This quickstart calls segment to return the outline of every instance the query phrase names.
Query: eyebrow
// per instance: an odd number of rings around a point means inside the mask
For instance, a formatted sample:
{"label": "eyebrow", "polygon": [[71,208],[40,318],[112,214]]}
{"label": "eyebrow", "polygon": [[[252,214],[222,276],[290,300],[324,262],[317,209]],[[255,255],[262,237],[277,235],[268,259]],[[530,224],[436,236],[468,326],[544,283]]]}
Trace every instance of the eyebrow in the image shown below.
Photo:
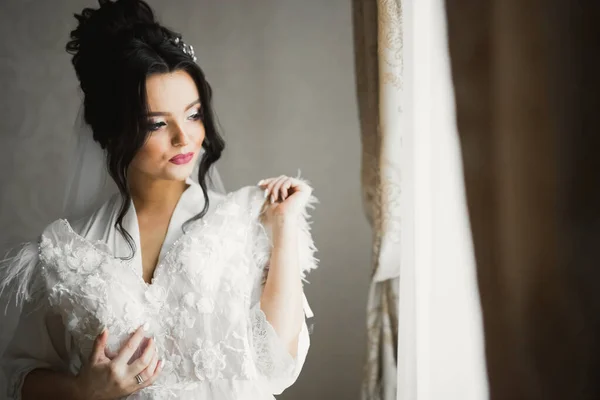
{"label": "eyebrow", "polygon": [[[149,117],[158,116],[167,116],[171,114],[172,113],[166,112],[157,111],[155,112],[150,112],[146,115]],[[200,104],[200,99],[198,99],[194,101],[186,106],[185,111],[189,110],[192,107],[198,104]]]}

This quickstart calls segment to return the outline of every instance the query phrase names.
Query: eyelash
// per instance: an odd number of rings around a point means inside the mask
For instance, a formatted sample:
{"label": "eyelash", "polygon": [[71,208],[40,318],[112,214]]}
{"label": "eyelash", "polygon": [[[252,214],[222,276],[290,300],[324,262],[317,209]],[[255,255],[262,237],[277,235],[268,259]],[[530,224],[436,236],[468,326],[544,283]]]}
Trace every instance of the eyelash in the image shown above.
{"label": "eyelash", "polygon": [[156,131],[160,129],[161,127],[166,126],[166,123],[162,122],[157,122],[159,123],[150,123],[148,127],[149,131]]}
{"label": "eyelash", "polygon": [[[150,123],[149,122],[148,130],[152,132],[156,131],[165,126],[166,126],[166,122],[160,121],[162,122]],[[202,120],[202,111],[200,108],[198,111],[188,117],[195,121]]]}

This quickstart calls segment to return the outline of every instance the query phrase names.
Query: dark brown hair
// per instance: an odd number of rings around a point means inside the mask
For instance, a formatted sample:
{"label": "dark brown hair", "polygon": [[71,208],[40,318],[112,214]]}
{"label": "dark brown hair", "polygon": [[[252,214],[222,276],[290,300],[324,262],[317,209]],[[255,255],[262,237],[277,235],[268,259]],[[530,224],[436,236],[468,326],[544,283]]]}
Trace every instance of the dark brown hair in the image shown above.
{"label": "dark brown hair", "polygon": [[208,170],[221,156],[225,143],[218,131],[212,105],[212,91],[202,70],[189,54],[183,51],[181,35],[159,24],[150,6],[142,0],[99,0],[100,7],[96,9],[86,8],[79,14],[75,14],[79,25],[70,34],[71,39],[66,46],[67,52],[73,55],[72,62],[84,95],[84,119],[91,127],[94,139],[107,153],[107,169],[120,191],[123,201],[115,227],[125,238],[135,254],[135,244],[130,234],[123,229],[122,221],[130,206],[131,195],[127,183],[127,170],[136,153],[142,148],[148,137],[146,79],[153,74],[167,73],[179,70],[185,71],[195,82],[200,96],[201,106],[201,117],[206,134],[203,144],[204,153],[199,165],[198,180],[204,193],[205,205],[201,213],[189,220],[186,224],[203,217],[208,210],[209,204],[206,182]]}

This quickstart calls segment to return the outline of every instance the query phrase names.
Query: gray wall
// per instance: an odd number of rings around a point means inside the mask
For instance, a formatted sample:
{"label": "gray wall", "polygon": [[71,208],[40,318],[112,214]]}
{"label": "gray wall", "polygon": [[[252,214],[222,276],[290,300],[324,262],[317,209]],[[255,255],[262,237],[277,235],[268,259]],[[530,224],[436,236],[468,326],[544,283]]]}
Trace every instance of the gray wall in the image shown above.
{"label": "gray wall", "polygon": [[[295,175],[299,167],[304,177],[311,180],[321,203],[314,212],[313,232],[319,251],[320,269],[312,274],[306,292],[316,316],[312,345],[303,373],[296,384],[282,395],[281,399],[358,399],[366,337],[364,317],[369,276],[370,232],[361,209],[359,179],[360,145],[354,88],[351,12],[351,2],[343,0],[287,0],[167,1],[149,0],[163,22],[183,34],[186,41],[195,47],[198,59],[215,91],[215,106],[229,147],[219,166],[227,189],[232,190],[270,176],[282,174]],[[51,176],[64,170],[67,161],[61,155],[79,105],[75,75],[63,47],[75,22],[72,13],[97,4],[90,1],[73,0],[47,1],[3,0],[0,4],[0,149],[0,242],[36,234],[50,221],[57,218],[62,187],[53,184]]]}

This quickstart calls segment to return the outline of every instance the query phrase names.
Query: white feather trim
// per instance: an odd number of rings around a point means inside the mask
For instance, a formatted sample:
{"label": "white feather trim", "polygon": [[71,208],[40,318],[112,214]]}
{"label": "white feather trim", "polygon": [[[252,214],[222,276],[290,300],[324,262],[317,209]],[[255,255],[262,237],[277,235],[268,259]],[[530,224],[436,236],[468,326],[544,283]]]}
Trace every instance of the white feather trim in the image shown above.
{"label": "white feather trim", "polygon": [[[299,218],[299,225],[300,231],[298,241],[298,245],[300,274],[303,281],[307,282],[306,278],[308,273],[318,267],[319,260],[314,256],[317,250],[312,237],[309,209],[314,209],[316,204],[320,201],[312,194],[307,202],[306,206]],[[261,190],[258,188],[253,202],[254,202],[253,210],[257,210],[258,233],[254,240],[254,256],[258,265],[265,268],[264,280],[268,273],[268,264],[271,254],[271,250],[273,245],[271,233],[260,221],[260,215],[265,211],[262,207],[265,201]],[[310,186],[310,182],[299,177],[296,178]]]}
{"label": "white feather trim", "polygon": [[41,271],[38,267],[39,261],[39,242],[26,242],[8,251],[4,257],[0,260],[0,296],[4,295],[15,299],[17,306],[21,307],[24,302],[33,300],[43,287],[41,276]]}

